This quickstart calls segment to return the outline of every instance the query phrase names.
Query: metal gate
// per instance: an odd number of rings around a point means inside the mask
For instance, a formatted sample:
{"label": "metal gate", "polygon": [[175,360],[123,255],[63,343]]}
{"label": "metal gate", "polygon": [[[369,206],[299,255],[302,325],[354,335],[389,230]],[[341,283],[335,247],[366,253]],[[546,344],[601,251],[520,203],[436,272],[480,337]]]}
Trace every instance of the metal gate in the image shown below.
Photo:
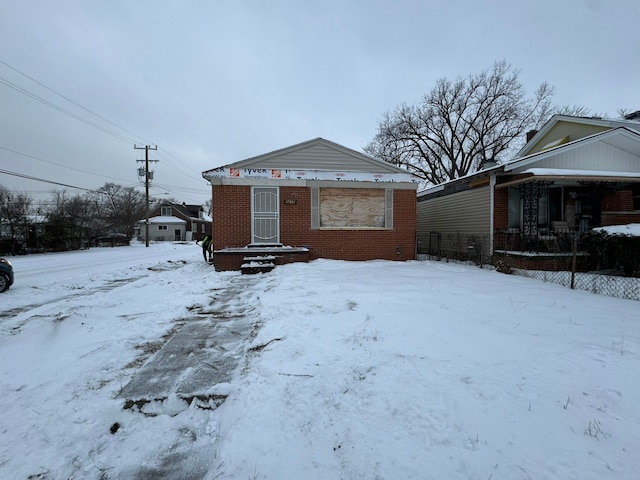
{"label": "metal gate", "polygon": [[278,187],[252,187],[252,243],[257,244],[276,244],[280,242],[279,231],[279,191]]}

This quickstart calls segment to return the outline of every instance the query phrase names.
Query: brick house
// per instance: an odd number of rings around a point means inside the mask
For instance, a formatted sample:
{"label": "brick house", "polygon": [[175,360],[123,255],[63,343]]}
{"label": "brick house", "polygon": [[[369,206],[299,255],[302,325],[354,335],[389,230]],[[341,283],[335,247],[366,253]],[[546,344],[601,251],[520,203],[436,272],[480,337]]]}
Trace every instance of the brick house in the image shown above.
{"label": "brick house", "polygon": [[373,259],[404,260],[415,259],[416,204],[415,199],[418,182],[410,174],[390,164],[321,138],[312,140],[204,172],[202,176],[212,184],[214,264],[218,270],[237,270],[248,253],[264,253],[278,258],[281,262],[325,258],[345,260],[369,260]]}
{"label": "brick house", "polygon": [[491,165],[475,173],[436,186],[419,193],[417,211],[419,252],[432,253],[434,249],[449,257],[465,258],[472,252],[487,259],[497,253],[520,251],[531,259],[531,252],[540,253],[540,263],[551,259],[551,253],[562,253],[571,249],[571,239],[596,227],[640,222],[640,121],[630,118],[615,120],[554,115],[539,132],[530,132],[527,143],[512,160],[501,165]]}

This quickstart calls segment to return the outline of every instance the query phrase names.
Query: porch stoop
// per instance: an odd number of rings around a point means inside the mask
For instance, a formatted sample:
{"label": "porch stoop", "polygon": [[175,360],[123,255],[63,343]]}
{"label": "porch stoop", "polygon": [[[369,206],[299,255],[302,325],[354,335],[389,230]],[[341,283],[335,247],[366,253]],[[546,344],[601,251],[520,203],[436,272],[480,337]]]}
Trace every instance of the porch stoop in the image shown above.
{"label": "porch stoop", "polygon": [[250,274],[265,273],[269,272],[275,268],[275,264],[273,263],[277,258],[274,256],[268,255],[266,256],[251,256],[243,258],[243,263],[241,266],[241,270],[242,274]]}
{"label": "porch stoop", "polygon": [[213,264],[217,271],[243,271],[243,273],[258,273],[258,271],[269,271],[279,265],[296,262],[308,262],[310,253],[308,247],[294,247],[278,245],[269,245],[265,246],[247,245],[249,246],[236,248],[230,247],[214,251]]}

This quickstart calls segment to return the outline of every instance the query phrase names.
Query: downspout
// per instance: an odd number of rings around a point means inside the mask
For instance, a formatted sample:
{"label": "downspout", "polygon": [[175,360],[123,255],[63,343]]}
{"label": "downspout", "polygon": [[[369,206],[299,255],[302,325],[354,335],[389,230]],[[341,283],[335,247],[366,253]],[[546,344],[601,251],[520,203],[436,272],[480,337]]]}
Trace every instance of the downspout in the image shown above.
{"label": "downspout", "polygon": [[496,182],[496,175],[491,175],[490,178],[490,221],[489,244],[489,256],[492,257],[494,249],[494,206],[495,198],[494,194]]}

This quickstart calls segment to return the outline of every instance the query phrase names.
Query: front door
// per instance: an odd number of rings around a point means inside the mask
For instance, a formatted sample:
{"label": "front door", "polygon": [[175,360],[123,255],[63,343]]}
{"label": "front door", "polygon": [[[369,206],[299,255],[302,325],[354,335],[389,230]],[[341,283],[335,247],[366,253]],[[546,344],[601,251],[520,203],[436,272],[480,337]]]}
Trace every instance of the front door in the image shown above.
{"label": "front door", "polygon": [[252,187],[252,243],[257,244],[275,244],[280,242],[279,231],[279,191],[278,187]]}

